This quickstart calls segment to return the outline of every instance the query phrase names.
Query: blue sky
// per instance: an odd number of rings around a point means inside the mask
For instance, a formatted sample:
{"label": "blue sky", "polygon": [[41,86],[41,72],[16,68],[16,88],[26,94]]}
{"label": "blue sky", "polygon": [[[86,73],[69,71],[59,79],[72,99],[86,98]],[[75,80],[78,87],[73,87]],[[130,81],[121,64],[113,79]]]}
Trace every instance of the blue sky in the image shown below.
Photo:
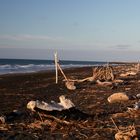
{"label": "blue sky", "polygon": [[138,61],[140,58],[139,56],[140,52],[140,7],[140,0],[0,0],[0,58],[20,58],[43,59],[53,59],[53,51],[57,50],[61,59],[78,60],[120,61]]}

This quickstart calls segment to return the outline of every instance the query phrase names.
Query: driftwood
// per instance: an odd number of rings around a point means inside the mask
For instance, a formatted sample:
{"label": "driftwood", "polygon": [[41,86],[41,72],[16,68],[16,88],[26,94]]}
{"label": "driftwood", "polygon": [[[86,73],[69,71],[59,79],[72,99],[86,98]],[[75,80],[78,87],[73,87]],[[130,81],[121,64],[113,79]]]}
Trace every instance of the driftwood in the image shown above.
{"label": "driftwood", "polygon": [[127,127],[123,130],[119,130],[115,135],[115,139],[118,140],[138,140],[137,132],[134,125],[133,126],[129,126]]}
{"label": "driftwood", "polygon": [[102,82],[99,80],[97,80],[96,83],[100,86],[117,86],[125,81],[121,80],[117,79],[119,80],[107,81]]}
{"label": "driftwood", "polygon": [[134,76],[138,73],[136,72],[131,71],[129,72],[128,72],[120,74],[121,77]]}
{"label": "driftwood", "polygon": [[114,79],[114,76],[112,67],[106,66],[108,67],[97,67],[93,69],[93,75],[90,77],[89,77],[82,79],[76,79],[72,80],[74,79],[68,79],[64,81],[68,81],[67,80],[70,82],[74,82],[81,83],[86,81],[91,82],[93,82],[99,85],[100,86],[114,86],[112,85],[117,86],[117,85],[122,83],[125,81],[118,79]]}
{"label": "driftwood", "polygon": [[106,82],[102,82],[99,80],[97,80],[96,83],[101,86],[112,86],[114,84],[112,82],[108,82],[104,81]]}
{"label": "driftwood", "polygon": [[136,67],[136,71],[139,72],[140,70],[140,63],[139,63],[134,67]]}
{"label": "driftwood", "polygon": [[58,71],[57,62],[58,64],[57,52],[54,53],[55,61],[55,65],[56,77],[56,85],[58,82]]}
{"label": "driftwood", "polygon": [[57,52],[54,53],[55,61],[55,66],[56,80],[56,85],[58,82],[58,69],[59,69],[63,76],[66,82],[65,85],[69,90],[75,90],[76,88],[76,86],[74,86],[74,82],[73,81],[69,81],[62,69],[58,62]]}
{"label": "driftwood", "polygon": [[27,108],[33,111],[35,111],[35,108],[39,108],[39,109],[47,111],[51,111],[55,110],[60,111],[64,110],[69,109],[75,106],[72,102],[71,100],[64,98],[66,97],[62,95],[62,96],[59,97],[60,102],[58,103],[54,102],[54,101],[50,103],[50,104],[43,101],[37,101],[39,100],[35,101],[31,101],[27,104]]}
{"label": "driftwood", "polygon": [[93,70],[93,74],[94,80],[107,81],[113,81],[114,80],[114,76],[112,67],[108,66],[104,66],[102,67],[97,67]]}
{"label": "driftwood", "polygon": [[124,129],[119,129],[115,122],[114,121],[112,117],[111,119],[117,131],[117,133],[115,135],[115,139],[118,140],[138,140],[137,132],[133,123],[132,127],[131,125],[127,127],[122,128]]}
{"label": "driftwood", "polygon": [[60,102],[58,103],[54,102],[54,101],[49,104],[45,102],[41,101],[43,102],[37,101],[39,100],[35,101],[31,101],[27,104],[27,108],[34,112],[38,113],[39,117],[41,120],[41,122],[45,122],[43,121],[43,117],[50,119],[52,119],[56,121],[58,123],[64,124],[66,125],[70,125],[71,123],[67,121],[63,120],[60,119],[52,115],[44,114],[45,113],[40,113],[40,110],[39,112],[35,110],[39,109],[43,111],[49,111],[47,112],[54,111],[60,111],[67,110],[76,106],[71,102],[71,100],[65,98],[65,96],[63,96],[63,95],[59,97]]}
{"label": "driftwood", "polygon": [[59,64],[58,62],[57,65],[65,80],[64,80],[65,82],[65,86],[70,90],[74,90],[76,89],[75,82],[80,83],[87,81],[96,83],[101,86],[111,86],[115,83],[120,83],[123,81],[116,81],[114,80],[114,76],[112,67],[108,66],[110,65],[99,67],[95,67],[93,70],[93,75],[89,77],[82,79],[68,79],[64,73],[60,65]]}
{"label": "driftwood", "polygon": [[65,81],[65,86],[70,90],[75,90],[76,88],[75,84],[74,86],[74,81],[70,81],[66,76],[63,71],[60,65],[59,64],[58,62],[57,65],[60,71],[65,79],[66,83]]}
{"label": "driftwood", "polygon": [[129,99],[129,98],[125,93],[121,92],[117,93],[115,93],[108,97],[108,99],[107,99],[109,103],[114,103],[119,102],[128,101]]}
{"label": "driftwood", "polygon": [[73,81],[67,81],[66,80],[65,85],[69,90],[75,90],[76,88],[76,86],[75,86]]}
{"label": "driftwood", "polygon": [[138,73],[140,69],[140,63],[139,62],[133,66],[130,70],[131,71]]}
{"label": "driftwood", "polygon": [[70,125],[73,124],[65,120],[61,120],[61,119],[55,117],[55,116],[45,114],[41,114],[40,113],[41,117],[43,117],[55,120],[56,122],[67,125]]}
{"label": "driftwood", "polygon": [[140,68],[140,64],[138,63],[139,64],[132,66],[134,67],[128,68],[126,68],[124,73],[121,73],[120,75],[121,77],[134,76],[139,72]]}
{"label": "driftwood", "polygon": [[94,81],[93,76],[90,76],[92,77],[88,77],[83,79],[68,79],[69,81],[74,82],[81,83],[87,81],[91,82]]}
{"label": "driftwood", "polygon": [[[60,70],[65,79],[64,82],[65,80],[65,85],[68,89],[73,90],[75,90],[76,89],[75,82],[79,83],[86,82],[84,81],[92,82],[96,83],[101,86],[110,86],[114,85],[117,86],[119,84],[123,83],[123,80],[115,80],[115,77],[113,73],[113,69],[112,67],[108,65],[104,66],[96,67],[93,69],[93,75],[89,77],[87,77],[83,79],[68,79],[62,70],[59,64],[58,63],[58,67]],[[125,73],[120,74],[121,77],[125,77],[129,76],[133,75],[132,76],[136,75],[139,70],[140,65],[138,63],[135,67],[136,72],[132,71],[129,71]]]}
{"label": "driftwood", "polygon": [[[96,82],[96,80],[98,84],[99,82],[97,80],[101,81],[100,82],[104,81],[108,82],[106,81],[113,81],[114,80],[114,76],[112,67],[108,66],[104,67],[106,66],[102,67],[95,67],[93,70],[93,75],[89,77],[82,79],[74,79],[76,80],[69,79],[69,81],[81,83],[82,82],[88,81],[92,82]],[[106,82],[105,84],[107,84]]]}
{"label": "driftwood", "polygon": [[117,79],[112,81],[114,82],[112,83],[120,83],[120,84],[124,82],[124,80]]}

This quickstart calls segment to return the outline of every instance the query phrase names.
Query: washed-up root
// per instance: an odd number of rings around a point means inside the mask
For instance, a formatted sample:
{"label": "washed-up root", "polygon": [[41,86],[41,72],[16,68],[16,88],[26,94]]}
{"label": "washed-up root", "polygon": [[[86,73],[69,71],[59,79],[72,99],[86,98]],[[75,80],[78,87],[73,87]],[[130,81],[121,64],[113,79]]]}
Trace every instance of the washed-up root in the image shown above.
{"label": "washed-up root", "polygon": [[127,127],[122,128],[124,129],[119,129],[115,122],[114,121],[112,117],[111,119],[117,131],[117,133],[115,135],[115,139],[118,140],[138,140],[138,137],[136,129],[134,125],[134,124]]}

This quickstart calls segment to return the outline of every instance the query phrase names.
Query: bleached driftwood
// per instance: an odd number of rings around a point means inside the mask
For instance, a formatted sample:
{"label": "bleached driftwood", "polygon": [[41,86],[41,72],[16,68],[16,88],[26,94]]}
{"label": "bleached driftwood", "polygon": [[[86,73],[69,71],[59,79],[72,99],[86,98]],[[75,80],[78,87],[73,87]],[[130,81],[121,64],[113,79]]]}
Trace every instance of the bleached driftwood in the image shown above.
{"label": "bleached driftwood", "polygon": [[90,82],[94,81],[94,79],[92,75],[91,77],[89,77],[82,79],[68,79],[69,81],[74,82],[81,83],[86,81],[90,81]]}
{"label": "bleached driftwood", "polygon": [[97,84],[101,86],[111,86],[116,85],[117,86],[119,84],[123,83],[125,81],[121,80],[117,79],[119,80],[107,81],[105,81],[103,82],[99,80],[96,81]]}
{"label": "bleached driftwood", "polygon": [[66,80],[65,85],[69,90],[75,90],[76,88],[76,86],[75,86],[73,81],[67,81]]}
{"label": "bleached driftwood", "polygon": [[40,114],[42,118],[43,117],[51,119],[54,119],[56,122],[68,125],[69,125],[73,124],[65,120],[61,120],[61,119],[55,117],[55,116],[44,114]]}
{"label": "bleached driftwood", "polygon": [[[95,67],[93,70],[93,75],[89,77],[82,79],[77,79],[71,80],[73,79],[67,79],[70,81],[80,83],[87,81],[92,82],[96,82],[97,81],[98,84],[99,82],[97,80],[102,81],[107,81],[105,82],[109,81],[113,81],[114,79],[113,69],[111,67],[107,66],[108,67]],[[106,82],[105,84],[107,84]]]}
{"label": "bleached driftwood", "polygon": [[123,128],[121,129],[120,130],[114,121],[112,117],[111,119],[117,131],[117,133],[115,135],[115,139],[118,140],[138,140],[138,137],[137,132],[135,128],[134,124]]}
{"label": "bleached driftwood", "polygon": [[128,72],[120,74],[121,77],[134,76],[138,73],[131,71],[129,72]]}
{"label": "bleached driftwood", "polygon": [[115,135],[115,139],[118,140],[132,140],[133,139],[134,140],[138,140],[138,137],[137,132],[135,128],[135,126],[128,126],[130,127],[126,127],[125,130],[119,130]]}
{"label": "bleached driftwood", "polygon": [[113,80],[113,83],[123,83],[124,81],[125,80],[115,79],[117,80]]}
{"label": "bleached driftwood", "polygon": [[139,62],[136,64],[131,68],[130,67],[130,71],[132,71],[138,73],[140,69],[140,63]]}
{"label": "bleached driftwood", "polygon": [[115,93],[108,97],[108,99],[107,99],[109,103],[113,103],[118,102],[128,101],[129,99],[129,97],[123,92],[118,92],[120,93]]}
{"label": "bleached driftwood", "polygon": [[107,66],[100,67],[96,67],[93,71],[93,74],[94,80],[107,81],[113,81],[114,80],[114,76],[112,67],[111,67],[107,65]]}
{"label": "bleached driftwood", "polygon": [[54,102],[54,101],[50,103],[47,103],[43,101],[37,101],[39,100],[35,101],[31,101],[27,104],[27,108],[33,111],[35,111],[35,108],[38,108],[42,110],[51,111],[55,110],[60,111],[64,110],[69,109],[75,106],[72,102],[71,100],[64,98],[66,97],[62,95],[62,96],[59,97],[60,102],[58,103]]}
{"label": "bleached driftwood", "polygon": [[55,65],[56,77],[56,85],[58,82],[58,69],[57,62],[58,64],[57,52],[54,53],[55,61]]}
{"label": "bleached driftwood", "polygon": [[75,84],[74,86],[74,81],[70,81],[66,76],[63,71],[60,65],[59,64],[58,62],[57,65],[60,71],[65,79],[66,83],[65,81],[65,86],[70,90],[75,90],[76,88]]}
{"label": "bleached driftwood", "polygon": [[75,90],[76,88],[76,86],[74,86],[74,82],[69,82],[69,81],[62,69],[58,62],[57,52],[54,53],[55,60],[55,64],[56,78],[56,85],[58,82],[58,69],[59,69],[65,79],[66,82],[65,85],[69,90]]}
{"label": "bleached driftwood", "polygon": [[138,61],[138,64],[136,66],[136,71],[139,72],[140,68],[140,63]]}
{"label": "bleached driftwood", "polygon": [[102,82],[99,80],[97,80],[96,83],[101,86],[112,86],[114,84],[112,82],[108,82],[104,81],[106,82]]}

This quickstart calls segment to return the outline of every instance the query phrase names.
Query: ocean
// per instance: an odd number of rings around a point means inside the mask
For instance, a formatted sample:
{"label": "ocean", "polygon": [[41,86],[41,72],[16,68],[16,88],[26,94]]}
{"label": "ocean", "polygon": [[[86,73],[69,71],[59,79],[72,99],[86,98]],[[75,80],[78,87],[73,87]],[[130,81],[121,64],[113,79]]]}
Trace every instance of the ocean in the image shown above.
{"label": "ocean", "polygon": [[[54,64],[54,60],[38,60],[22,59],[0,59],[0,75],[4,74],[21,73],[26,73],[42,71],[50,70],[54,70],[55,68]],[[106,64],[106,62],[89,61],[72,61],[60,60],[59,62],[63,69],[64,68],[79,67],[90,66],[94,66]]]}

